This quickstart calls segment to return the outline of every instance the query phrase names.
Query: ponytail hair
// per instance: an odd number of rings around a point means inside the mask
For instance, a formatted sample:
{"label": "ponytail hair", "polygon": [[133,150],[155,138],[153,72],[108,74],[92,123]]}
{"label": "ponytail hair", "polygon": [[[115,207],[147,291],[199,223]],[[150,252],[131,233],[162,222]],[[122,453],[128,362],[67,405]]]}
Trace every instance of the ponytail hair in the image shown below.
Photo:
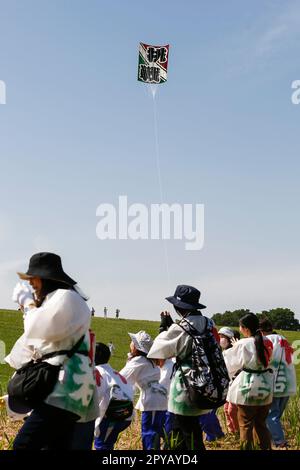
{"label": "ponytail hair", "polygon": [[267,348],[266,348],[263,340],[263,336],[259,327],[259,320],[255,314],[249,313],[242,317],[239,322],[240,326],[249,329],[252,337],[254,337],[256,351],[259,362],[263,364],[265,368],[268,366],[269,358],[269,354]]}

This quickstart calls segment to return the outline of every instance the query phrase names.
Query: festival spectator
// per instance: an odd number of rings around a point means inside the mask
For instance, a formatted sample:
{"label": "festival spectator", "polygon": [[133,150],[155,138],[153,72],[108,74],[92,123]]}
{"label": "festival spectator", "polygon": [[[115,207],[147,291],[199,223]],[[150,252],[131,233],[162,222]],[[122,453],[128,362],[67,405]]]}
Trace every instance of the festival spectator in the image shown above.
{"label": "festival spectator", "polygon": [[96,343],[96,350],[95,358],[96,370],[96,377],[99,399],[99,416],[96,421],[95,426],[95,440],[94,445],[96,450],[113,450],[120,433],[124,431],[131,423],[133,415],[133,388],[121,374],[115,370],[108,364],[110,357],[110,350],[104,343]]}
{"label": "festival spectator", "polygon": [[271,341],[262,335],[259,329],[259,322],[257,316],[253,314],[247,314],[240,319],[240,331],[245,338],[237,341],[233,341],[233,347],[225,350],[224,353],[225,362],[230,376],[235,376],[229,388],[227,401],[237,405],[238,409],[238,419],[240,431],[240,436],[241,448],[249,450],[254,449],[254,443],[253,434],[258,441],[260,448],[264,450],[271,450],[271,444],[270,434],[266,424],[266,419],[268,415],[272,400],[273,392],[273,371],[270,365],[272,354],[273,346]]}
{"label": "festival spectator", "polygon": [[[227,401],[224,406],[224,412],[226,420],[227,429],[230,434],[234,434],[239,432],[238,417],[237,415],[238,411],[237,405],[233,403]],[[238,331],[231,329],[227,327],[222,327],[219,331],[220,340],[220,344],[224,352],[225,351],[233,347],[231,341],[233,338],[240,339],[240,335]]]}
{"label": "festival spectator", "polygon": [[271,363],[271,365],[274,371],[274,382],[273,399],[267,419],[267,425],[271,435],[273,443],[276,448],[287,448],[288,444],[285,438],[284,431],[281,422],[281,418],[288,403],[290,396],[296,395],[296,376],[295,367],[293,364],[293,350],[285,337],[274,332],[272,324],[268,319],[262,319],[260,322],[260,327],[262,334],[268,337],[268,339],[272,341],[273,347],[273,357]]}
{"label": "festival spectator", "polygon": [[144,331],[140,331],[135,334],[129,333],[131,340],[130,347],[130,351],[126,365],[120,372],[128,381],[132,385],[137,387],[140,393],[138,401],[135,408],[142,412],[142,421],[141,425],[142,431],[142,442],[144,450],[160,449],[160,438],[163,437],[163,433],[165,414],[167,407],[167,391],[165,387],[160,384],[160,370],[153,360],[146,358],[153,343],[150,335]]}
{"label": "festival spectator", "polygon": [[[180,361],[181,367],[177,369],[172,378],[168,403],[168,411],[174,414],[174,425],[173,434],[177,435],[179,444],[177,449],[184,450],[206,450],[203,443],[202,432],[199,420],[199,416],[205,414],[210,410],[199,409],[196,405],[191,403],[188,391],[184,385],[182,374],[183,370],[191,369],[192,338],[179,324],[173,323],[167,331],[163,331],[156,337],[147,358],[156,359],[166,359],[176,357],[176,361]],[[199,303],[200,296],[200,292],[192,286],[181,285],[176,288],[174,295],[166,299],[173,304],[176,312],[184,319],[191,323],[198,331],[202,331],[206,328],[207,320],[201,313],[200,310],[205,308],[204,304]],[[217,339],[219,334],[214,328],[214,333]]]}
{"label": "festival spectator", "polygon": [[[217,416],[215,410],[213,410],[206,414],[199,416],[199,420],[202,431],[206,434],[206,440],[210,442],[225,436],[222,430]],[[172,376],[175,364],[175,358],[166,360],[158,359],[157,361],[161,368],[161,382],[163,382],[167,389],[169,394]],[[161,313],[161,321],[158,332],[167,331],[174,322],[169,312],[165,311]],[[166,412],[165,431],[169,440],[174,427],[174,423],[175,415],[168,411]],[[167,448],[168,441],[165,446]]]}
{"label": "festival spectator", "polygon": [[[77,293],[78,288],[75,281],[68,276],[63,270],[60,257],[51,253],[37,253],[31,257],[27,273],[18,273],[20,278],[29,282],[34,291],[34,296],[24,285],[19,283],[14,290],[13,298],[20,306],[25,315],[24,322],[24,334],[19,338],[6,360],[11,367],[18,369],[33,360],[40,360],[57,367],[51,368],[52,372],[57,370],[57,377],[49,394],[39,402],[38,400],[16,437],[13,446],[14,450],[68,449],[72,448],[72,439],[76,421],[80,419],[87,422],[95,419],[97,415],[96,391],[93,370],[93,364],[89,354],[90,350],[90,335],[89,330],[91,315],[89,308],[82,294]],[[13,403],[14,397],[10,395],[9,400]],[[39,388],[36,393],[43,393]]]}

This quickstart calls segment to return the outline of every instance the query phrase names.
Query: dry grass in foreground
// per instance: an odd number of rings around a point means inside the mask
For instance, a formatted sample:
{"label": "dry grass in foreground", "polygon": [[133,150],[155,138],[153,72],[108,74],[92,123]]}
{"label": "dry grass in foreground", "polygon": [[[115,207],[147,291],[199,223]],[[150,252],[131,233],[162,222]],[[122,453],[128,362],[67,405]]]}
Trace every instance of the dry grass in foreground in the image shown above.
{"label": "dry grass in foreground", "polygon": [[[283,417],[283,422],[287,439],[289,443],[289,449],[294,450],[300,450],[300,390],[298,389],[297,395],[290,399],[288,406]],[[138,411],[130,427],[121,434],[115,447],[115,450],[142,450],[140,423],[140,414]],[[0,410],[0,450],[10,450],[15,436],[22,424],[21,422],[12,422],[7,416],[5,410]],[[238,436],[234,436],[226,434],[225,437],[209,443],[205,443],[207,450],[240,450],[239,440]],[[218,414],[223,430],[226,433],[226,427],[223,409],[219,409]]]}

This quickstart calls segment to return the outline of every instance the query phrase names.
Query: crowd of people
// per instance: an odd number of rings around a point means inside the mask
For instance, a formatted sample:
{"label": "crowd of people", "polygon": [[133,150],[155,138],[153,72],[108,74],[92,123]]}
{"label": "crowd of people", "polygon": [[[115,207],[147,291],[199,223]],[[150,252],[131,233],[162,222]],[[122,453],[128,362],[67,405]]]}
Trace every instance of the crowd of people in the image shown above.
{"label": "crowd of people", "polygon": [[[205,450],[204,433],[208,442],[223,438],[225,433],[239,436],[241,448],[269,450],[273,447],[284,448],[288,446],[281,422],[281,418],[290,397],[296,393],[296,377],[292,357],[292,348],[284,337],[273,331],[272,324],[266,319],[259,321],[256,315],[249,313],[240,319],[239,331],[223,326],[218,332],[212,321],[201,313],[206,306],[199,302],[201,294],[197,288],[185,285],[177,286],[174,295],[166,298],[173,306],[179,320],[174,322],[169,312],[162,312],[158,335],[154,339],[146,332],[129,333],[130,342],[129,351],[122,370],[116,371],[108,364],[114,349],[112,344],[96,343],[95,336],[90,329],[91,314],[84,295],[75,281],[63,271],[60,257],[52,253],[37,253],[31,257],[27,273],[17,273],[22,281],[28,281],[31,286],[19,281],[12,296],[23,312],[24,331],[5,360],[16,371],[8,385],[8,393],[2,400],[11,418],[25,420],[13,443],[14,450],[67,449],[113,450],[120,435],[130,426],[138,410],[141,417],[141,437],[143,449]],[[215,370],[216,358],[211,358],[211,350],[215,352],[221,367],[224,361],[228,382],[217,383]],[[206,371],[201,380],[209,382],[209,388],[198,387],[195,399],[197,371],[195,367],[197,356]],[[226,429],[222,429],[216,411],[223,405],[226,421]],[[187,382],[193,376],[195,383]],[[198,332],[196,339],[191,332]],[[225,399],[219,400],[223,392]],[[201,397],[201,389],[206,396]],[[135,391],[139,396],[136,402]]]}

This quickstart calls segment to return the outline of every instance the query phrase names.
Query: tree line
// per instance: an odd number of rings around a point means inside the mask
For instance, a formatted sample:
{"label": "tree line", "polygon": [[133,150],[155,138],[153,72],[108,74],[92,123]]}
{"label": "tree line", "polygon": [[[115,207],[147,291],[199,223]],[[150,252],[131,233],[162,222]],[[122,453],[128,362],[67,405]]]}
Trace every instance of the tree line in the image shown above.
{"label": "tree line", "polygon": [[[256,313],[259,319],[266,318],[270,320],[272,324],[274,329],[280,329],[292,331],[300,331],[300,325],[299,320],[295,318],[295,313],[288,308],[275,308],[268,310],[264,310],[260,313]],[[249,309],[239,309],[232,311],[226,311],[223,313],[217,313],[212,316],[212,320],[219,326],[231,326],[235,327],[239,326],[239,321],[243,316],[247,314],[252,313]]]}

